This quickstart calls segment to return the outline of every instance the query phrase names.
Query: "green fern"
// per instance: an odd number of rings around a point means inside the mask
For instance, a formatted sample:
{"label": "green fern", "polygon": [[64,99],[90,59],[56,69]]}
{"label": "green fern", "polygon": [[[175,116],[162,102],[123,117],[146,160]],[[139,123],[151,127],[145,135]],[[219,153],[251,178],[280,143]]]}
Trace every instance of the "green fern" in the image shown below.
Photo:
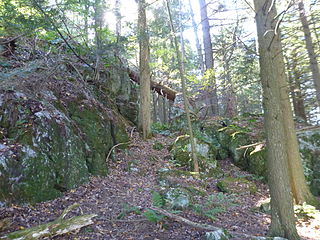
{"label": "green fern", "polygon": [[136,213],[134,214],[140,215],[141,213],[141,209],[140,211],[139,207],[130,205],[126,203],[123,206],[122,210],[120,214],[118,214],[117,219],[123,219],[123,218],[131,213]]}
{"label": "green fern", "polygon": [[143,214],[147,219],[147,220],[154,223],[158,223],[162,221],[163,220],[165,216],[161,214],[159,214],[156,212],[150,209],[146,210]]}
{"label": "green fern", "polygon": [[152,200],[153,206],[161,208],[162,207],[165,205],[165,201],[162,195],[159,193],[155,191],[152,194]]}

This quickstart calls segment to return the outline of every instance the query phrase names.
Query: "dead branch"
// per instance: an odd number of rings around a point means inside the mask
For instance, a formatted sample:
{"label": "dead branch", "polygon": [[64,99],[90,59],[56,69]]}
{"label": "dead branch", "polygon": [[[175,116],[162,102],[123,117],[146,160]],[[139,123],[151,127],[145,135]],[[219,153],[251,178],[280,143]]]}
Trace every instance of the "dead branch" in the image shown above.
{"label": "dead branch", "polygon": [[18,231],[10,233],[4,236],[0,237],[0,239],[12,239],[27,240],[25,239],[32,240],[41,239],[47,237],[51,238],[55,236],[62,235],[77,230],[81,229],[83,227],[93,224],[92,218],[98,216],[95,214],[76,216],[68,219],[64,219],[67,214],[75,207],[79,206],[79,204],[73,204],[64,210],[60,217],[58,217],[55,221],[39,225],[31,228]]}
{"label": "dead branch", "polygon": [[238,148],[235,149],[237,150],[246,149],[252,147],[258,146],[259,145],[267,143],[264,141],[260,142],[259,142],[248,145],[238,147]]}

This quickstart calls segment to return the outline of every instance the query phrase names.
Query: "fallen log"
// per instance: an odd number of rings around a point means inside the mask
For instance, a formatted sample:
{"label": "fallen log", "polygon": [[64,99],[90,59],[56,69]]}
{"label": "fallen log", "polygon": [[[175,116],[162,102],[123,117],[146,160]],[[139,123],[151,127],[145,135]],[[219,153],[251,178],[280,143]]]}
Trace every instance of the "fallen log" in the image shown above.
{"label": "fallen log", "polygon": [[[169,100],[174,101],[177,93],[176,91],[168,87],[158,83],[151,81],[151,90],[156,91],[159,95],[163,96]],[[128,74],[130,78],[130,79],[139,84],[140,84],[140,77],[138,73],[133,70],[129,68],[127,68]]]}
{"label": "fallen log", "polygon": [[77,230],[81,229],[83,227],[93,224],[92,218],[96,217],[98,215],[94,214],[76,216],[68,219],[64,219],[67,214],[75,207],[79,206],[79,204],[73,204],[63,211],[60,217],[58,217],[55,221],[43,224],[27,229],[21,230],[7,234],[7,235],[0,237],[0,239],[7,239],[32,240],[41,239],[47,237],[51,238],[55,236],[62,235]]}

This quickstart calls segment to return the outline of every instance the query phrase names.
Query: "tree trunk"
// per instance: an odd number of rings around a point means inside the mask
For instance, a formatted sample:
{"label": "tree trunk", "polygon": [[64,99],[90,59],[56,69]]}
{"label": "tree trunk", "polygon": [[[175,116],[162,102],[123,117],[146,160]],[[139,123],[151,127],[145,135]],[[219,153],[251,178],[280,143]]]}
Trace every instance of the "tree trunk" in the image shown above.
{"label": "tree trunk", "polygon": [[271,207],[272,209],[270,234],[273,236],[279,236],[287,238],[291,240],[300,239],[297,233],[293,208],[293,201],[290,187],[288,165],[288,158],[286,140],[286,133],[283,122],[284,116],[281,101],[281,91],[280,93],[281,84],[285,81],[283,60],[282,49],[279,33],[275,34],[277,21],[273,21],[277,15],[273,0],[254,0],[254,5],[256,13],[256,19],[260,60],[260,74],[263,90],[265,125],[265,129],[267,141],[267,155],[268,177],[271,199]]}
{"label": "tree trunk", "polygon": [[95,33],[96,53],[96,59],[95,68],[94,81],[98,81],[100,77],[100,65],[101,57],[102,45],[101,32],[103,25],[103,7],[102,0],[95,0],[94,5],[94,20],[95,28],[94,26]]}
{"label": "tree trunk", "polygon": [[117,41],[118,43],[121,35],[121,19],[120,4],[120,0],[115,0],[115,8],[116,24],[116,31]]}
{"label": "tree trunk", "polygon": [[192,156],[194,168],[194,172],[200,173],[199,172],[199,166],[197,157],[196,152],[195,143],[193,135],[193,131],[192,126],[190,115],[189,104],[187,94],[185,79],[185,77],[183,69],[183,61],[181,57],[181,52],[179,51],[179,47],[176,35],[175,36],[176,32],[174,27],[169,3],[169,0],[166,0],[167,7],[170,23],[171,30],[173,37],[176,52],[179,68],[180,77],[181,77],[183,95],[184,103],[184,111],[185,109],[187,119],[190,138]]}
{"label": "tree trunk", "polygon": [[299,1],[298,5],[300,14],[299,13],[301,24],[302,22],[303,31],[304,33],[306,46],[309,58],[311,73],[312,71],[312,77],[313,79],[316,92],[316,98],[318,102],[318,106],[320,109],[320,74],[319,67],[317,61],[316,55],[313,44],[310,30],[309,25],[305,11],[303,0],[299,0]]}
{"label": "tree trunk", "polygon": [[153,122],[156,123],[157,121],[157,95],[154,91],[152,94],[153,100]]}
{"label": "tree trunk", "polygon": [[193,29],[194,34],[195,38],[197,51],[198,57],[198,61],[202,76],[204,73],[204,68],[205,70],[203,58],[202,49],[199,38],[198,33],[198,28],[195,19],[194,13],[192,7],[191,0],[189,0],[189,5],[191,17]]}
{"label": "tree trunk", "polygon": [[166,123],[164,124],[168,123],[168,111],[167,102],[167,98],[163,97],[163,116],[164,122],[162,123]]}
{"label": "tree trunk", "polygon": [[[300,83],[301,79],[301,74],[300,74],[298,69],[297,68],[297,59],[296,61],[297,55],[295,49],[290,59],[286,58],[287,64],[288,77],[291,95],[293,105],[294,109],[294,113],[297,119],[302,120],[306,123],[307,123],[307,118],[304,105],[304,101],[301,87]],[[292,62],[290,65],[290,61]]]}
{"label": "tree trunk", "polygon": [[84,5],[84,12],[85,10],[84,19],[84,28],[85,28],[84,30],[85,34],[84,38],[86,42],[86,44],[88,44],[89,38],[89,23],[88,19],[90,14],[90,7],[88,3],[86,2]]}
{"label": "tree trunk", "polygon": [[163,99],[163,98],[164,97],[160,96],[158,98],[158,110],[160,123],[162,123],[163,125],[164,121],[164,113],[163,109],[164,111],[163,102],[164,104]]}
{"label": "tree trunk", "polygon": [[140,81],[140,119],[139,117],[141,129],[142,127],[143,138],[146,139],[151,137],[151,110],[150,81],[150,68],[149,64],[150,60],[149,51],[149,40],[147,30],[145,3],[145,0],[139,0],[138,4],[139,12],[138,20],[139,38],[139,59]]}
{"label": "tree trunk", "polygon": [[[212,104],[211,108],[213,116],[214,115],[218,115],[219,111],[218,106],[218,102],[217,89],[215,76],[214,71],[214,66],[213,53],[210,32],[209,20],[207,14],[207,8],[205,0],[199,0],[201,16],[202,29],[203,35],[203,40],[205,57],[205,61],[206,73],[210,79],[210,86],[208,86],[206,91],[210,92],[210,101]],[[208,89],[213,89],[209,91]]]}
{"label": "tree trunk", "polygon": [[232,118],[236,116],[237,115],[236,96],[233,85],[232,80],[230,74],[230,70],[229,61],[225,61],[223,65],[224,65],[225,76],[226,88],[226,116],[230,118]]}

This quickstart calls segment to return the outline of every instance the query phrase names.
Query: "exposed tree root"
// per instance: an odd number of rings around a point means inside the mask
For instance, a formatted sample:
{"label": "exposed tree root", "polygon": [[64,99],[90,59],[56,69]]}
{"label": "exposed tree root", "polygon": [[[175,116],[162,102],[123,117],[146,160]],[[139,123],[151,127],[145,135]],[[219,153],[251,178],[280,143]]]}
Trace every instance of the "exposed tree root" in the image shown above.
{"label": "exposed tree root", "polygon": [[[211,231],[223,231],[223,229],[211,225],[199,223],[194,222],[182,217],[171,213],[163,209],[158,208],[154,207],[151,207],[149,208],[172,219],[178,222],[189,225],[195,228]],[[238,237],[244,237],[252,239],[261,239],[261,237],[250,235],[233,231],[227,231],[232,235]]]}

